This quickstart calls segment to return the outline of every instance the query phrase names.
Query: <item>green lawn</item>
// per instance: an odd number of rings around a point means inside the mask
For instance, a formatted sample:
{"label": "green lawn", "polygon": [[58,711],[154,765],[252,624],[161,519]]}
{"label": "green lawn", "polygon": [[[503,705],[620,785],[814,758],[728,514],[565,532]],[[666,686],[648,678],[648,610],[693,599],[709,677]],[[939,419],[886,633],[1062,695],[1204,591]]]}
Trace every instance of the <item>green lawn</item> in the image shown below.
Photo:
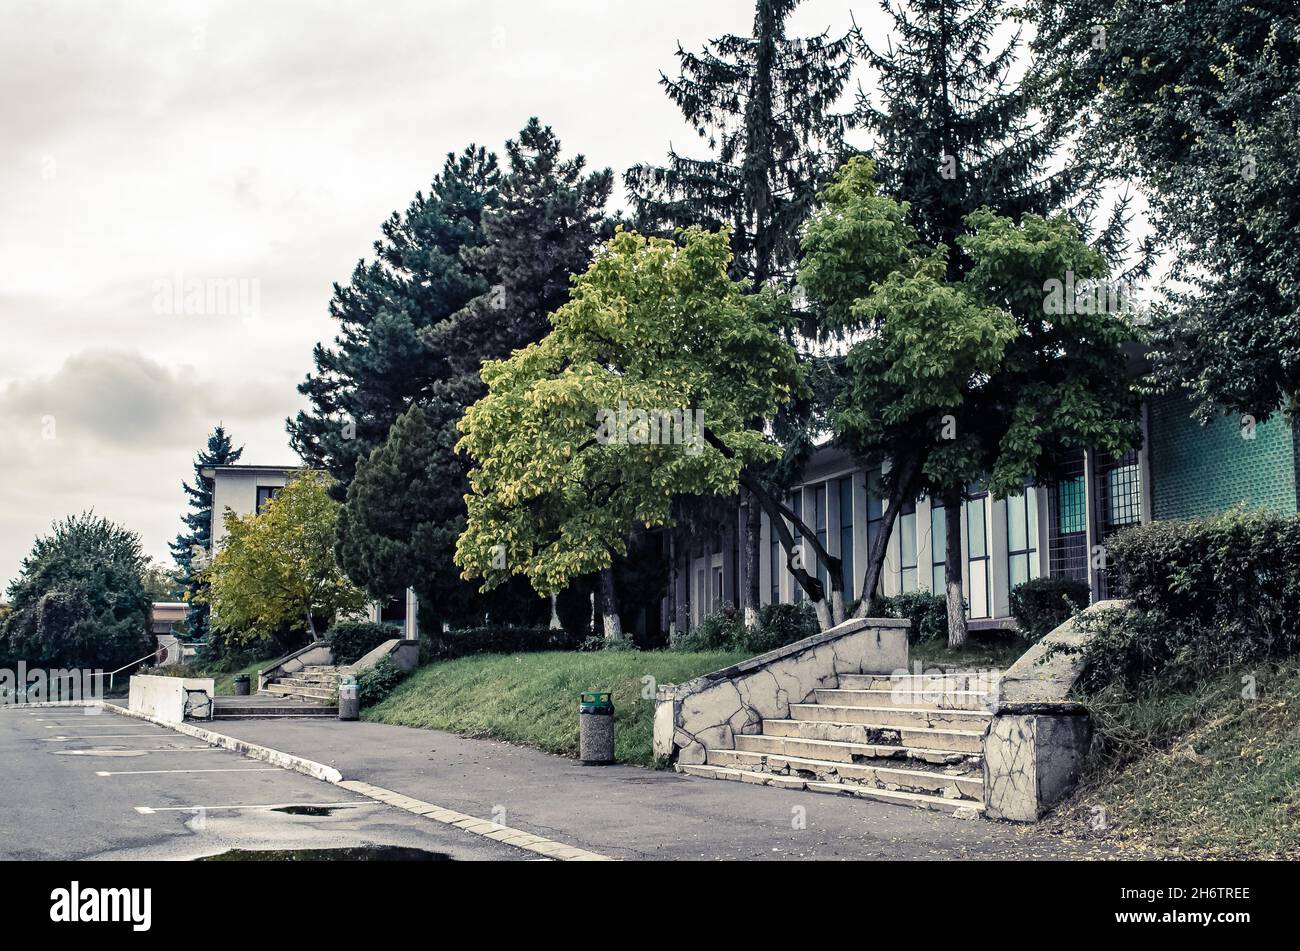
{"label": "green lawn", "polygon": [[574,757],[578,750],[578,694],[585,690],[612,690],[615,707],[616,757],[619,761],[645,766],[653,765],[652,734],[655,684],[679,683],[745,659],[745,654],[717,652],[700,653],[611,651],[590,653],[544,652],[509,655],[483,655],[430,664],[417,670],[383,702],[363,712],[363,719],[398,725],[445,730],[472,737],[489,737]]}
{"label": "green lawn", "polygon": [[908,649],[912,667],[919,662],[925,670],[935,667],[973,669],[996,668],[1004,670],[1016,661],[1031,646],[1031,642],[1018,638],[979,639],[972,636],[963,647],[954,649],[941,640],[913,641]]}

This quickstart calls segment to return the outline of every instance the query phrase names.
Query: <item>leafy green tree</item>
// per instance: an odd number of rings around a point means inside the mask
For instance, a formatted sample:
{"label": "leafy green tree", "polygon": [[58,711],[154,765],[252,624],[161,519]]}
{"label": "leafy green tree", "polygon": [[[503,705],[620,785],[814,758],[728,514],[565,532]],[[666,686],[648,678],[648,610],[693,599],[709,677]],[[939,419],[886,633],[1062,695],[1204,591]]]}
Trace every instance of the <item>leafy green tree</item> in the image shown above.
{"label": "leafy green tree", "polygon": [[219,424],[208,437],[206,447],[195,455],[193,483],[182,483],[189,509],[181,518],[187,530],[181,532],[170,546],[173,558],[178,566],[181,599],[189,603],[186,639],[205,640],[209,634],[207,605],[197,598],[202,586],[195,558],[196,551],[204,553],[210,550],[213,519],[213,484],[201,474],[206,467],[235,464],[242,457],[243,447],[235,448],[223,426]]}
{"label": "leafy green tree", "polygon": [[0,629],[0,656],[25,661],[33,666],[113,670],[145,655],[152,649],[150,602],[141,578],[146,562],[138,535],[88,512],[54,523],[50,535],[37,538],[29,555],[23,560],[20,575],[7,589],[12,606]]}
{"label": "leafy green tree", "polygon": [[[770,282],[786,289],[792,284],[799,253],[799,230],[815,203],[816,193],[845,156],[844,133],[853,118],[836,110],[853,67],[856,30],[833,39],[828,32],[808,37],[787,36],[786,23],[801,0],[757,0],[750,35],[729,34],[709,42],[698,54],[678,47],[679,77],[660,76],[665,92],[708,145],[709,158],[691,158],[670,150],[666,166],[636,165],[624,175],[639,227],[652,231],[669,231],[677,227],[730,228],[733,249],[732,276],[762,287]],[[777,498],[784,495],[811,448],[814,425],[807,402],[797,401],[784,408],[772,429],[786,451],[781,460],[754,473]],[[758,622],[762,506],[753,498],[747,508],[747,586],[741,599],[747,626]],[[688,512],[690,519],[710,520],[708,511]]]}
{"label": "leafy green tree", "polygon": [[225,515],[226,534],[204,575],[209,587],[202,595],[213,608],[211,623],[229,642],[244,645],[275,639],[284,647],[301,642],[304,632],[311,641],[317,638],[318,624],[358,613],[366,603],[365,593],[348,579],[334,559],[334,544],[339,505],[329,495],[329,477],[321,472],[300,471],[260,513],[241,516],[228,510]]}
{"label": "leafy green tree", "polygon": [[1093,447],[1119,455],[1138,441],[1138,396],[1126,373],[1125,345],[1134,339],[1130,315],[1094,305],[1092,296],[1055,301],[1045,290],[1071,273],[1082,288],[1107,277],[1106,262],[1066,219],[1024,214],[1018,224],[985,208],[968,215],[958,242],[969,263],[961,280],[950,280],[947,247],[928,247],[909,223],[909,207],[879,194],[871,161],[853,158],[823,194],[824,207],[807,227],[801,282],[831,328],[849,342],[840,390],[831,415],[836,441],[856,457],[873,464],[888,460],[885,519],[868,555],[859,617],[873,610],[886,545],[902,501],[925,494],[941,499],[949,512],[946,575],[951,644],[964,642],[966,627],[961,582],[959,513],[963,486],[980,479],[996,498],[1021,492],[1026,478],[1051,479],[1055,457],[1065,448]]}
{"label": "leafy green tree", "polygon": [[[782,298],[772,293],[750,294],[725,272],[731,258],[726,232],[685,231],[682,245],[620,230],[575,282],[568,302],[551,315],[551,332],[540,341],[482,369],[489,393],[465,413],[460,448],[474,461],[466,527],[457,544],[456,561],[467,577],[480,577],[489,588],[516,574],[526,576],[540,593],[559,591],[574,577],[610,569],[614,557],[626,553],[630,530],[670,525],[679,496],[735,494],[747,467],[772,458],[779,451],[751,421],[770,418],[800,384],[793,349],[778,335],[789,314]],[[619,632],[606,604],[607,638]]]}
{"label": "leafy green tree", "polygon": [[1213,0],[1176,4],[1145,0],[1032,0],[1025,7],[1036,28],[1036,50],[1048,66],[1053,110],[1083,112],[1092,131],[1085,145],[1141,184],[1150,201],[1157,238],[1172,257],[1169,305],[1156,311],[1156,353],[1160,384],[1189,389],[1198,401],[1197,415],[1206,420],[1220,411],[1246,412],[1263,421],[1281,405],[1293,409],[1300,391],[1300,288],[1292,276],[1300,247],[1300,194],[1295,186],[1296,129],[1300,121],[1300,12],[1292,0]]}
{"label": "leafy green tree", "polygon": [[449,374],[447,355],[431,349],[424,335],[491,288],[492,276],[471,262],[471,251],[484,243],[483,213],[498,203],[501,176],[495,155],[472,145],[458,155],[449,154],[426,195],[418,191],[404,214],[394,212],[382,226],[382,237],[374,244],[374,261],[359,261],[347,286],[335,285],[329,313],[341,326],[332,348],[318,343],[313,354],[316,370],[298,387],[312,405],[287,423],[292,446],[308,466],[330,470],[336,481],[331,491],[341,500],[358,462],[385,439],[393,421]]}

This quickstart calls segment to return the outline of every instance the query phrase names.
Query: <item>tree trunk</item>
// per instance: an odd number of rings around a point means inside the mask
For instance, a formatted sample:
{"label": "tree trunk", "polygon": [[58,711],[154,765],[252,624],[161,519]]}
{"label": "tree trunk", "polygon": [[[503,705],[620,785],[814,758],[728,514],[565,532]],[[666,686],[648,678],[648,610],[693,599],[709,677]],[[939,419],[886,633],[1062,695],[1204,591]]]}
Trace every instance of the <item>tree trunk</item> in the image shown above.
{"label": "tree trunk", "polygon": [[[817,577],[809,574],[803,563],[802,553],[797,557],[793,536],[785,522],[785,516],[795,521],[793,513],[785,506],[775,500],[752,480],[742,474],[741,480],[751,492],[751,498],[756,499],[767,513],[772,527],[776,532],[787,557],[787,566],[796,581],[808,596],[817,617],[820,630],[826,630],[843,620],[841,595],[841,617],[837,620],[832,612],[832,607],[826,596],[825,588]],[[828,579],[840,572],[839,559],[830,559],[833,563],[833,568],[828,567]],[[810,533],[807,525],[800,522],[800,529],[804,536],[804,543],[810,542]],[[819,547],[813,533],[811,540],[814,553]]]}
{"label": "tree trunk", "polygon": [[550,596],[551,615],[549,627],[552,630],[562,629],[563,626],[558,614],[557,602],[558,596],[554,592]]}
{"label": "tree trunk", "polygon": [[313,642],[318,639],[311,609],[308,607],[306,614],[307,625],[309,637],[309,643]]}
{"label": "tree trunk", "polygon": [[622,640],[624,635],[621,627],[612,568],[605,568],[600,571],[599,579],[600,611],[602,616],[604,637],[607,642]]}
{"label": "tree trunk", "polygon": [[945,546],[945,585],[948,625],[948,642],[950,647],[960,647],[966,643],[968,632],[962,577],[961,537],[961,515],[962,493],[959,487],[945,491],[943,498],[945,510],[946,539]]}
{"label": "tree trunk", "polygon": [[870,617],[879,607],[879,587],[889,541],[901,507],[902,500],[916,491],[913,481],[920,468],[918,459],[908,459],[902,461],[894,483],[894,488],[884,507],[881,524],[876,537],[872,539],[864,572],[863,593],[854,617],[859,618]]}
{"label": "tree trunk", "polygon": [[754,493],[750,491],[746,523],[746,539],[744,553],[746,569],[746,582],[743,594],[743,614],[745,627],[752,630],[757,627],[759,619],[759,608],[761,601],[761,517],[762,511]]}

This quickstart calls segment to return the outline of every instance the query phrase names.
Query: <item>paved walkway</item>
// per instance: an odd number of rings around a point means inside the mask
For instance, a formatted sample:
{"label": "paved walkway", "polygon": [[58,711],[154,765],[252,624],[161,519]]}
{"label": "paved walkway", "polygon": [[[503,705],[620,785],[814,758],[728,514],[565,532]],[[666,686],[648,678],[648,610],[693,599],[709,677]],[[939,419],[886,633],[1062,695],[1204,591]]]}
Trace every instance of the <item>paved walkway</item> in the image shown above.
{"label": "paved walkway", "polygon": [[626,859],[1046,859],[1108,857],[1108,853],[1071,845],[1028,828],[981,820],[959,820],[950,816],[851,798],[704,779],[628,766],[584,767],[572,760],[489,740],[463,738],[447,733],[363,722],[267,720],[231,720],[211,724],[219,732],[336,767],[346,779],[369,783],[419,800],[612,857]]}

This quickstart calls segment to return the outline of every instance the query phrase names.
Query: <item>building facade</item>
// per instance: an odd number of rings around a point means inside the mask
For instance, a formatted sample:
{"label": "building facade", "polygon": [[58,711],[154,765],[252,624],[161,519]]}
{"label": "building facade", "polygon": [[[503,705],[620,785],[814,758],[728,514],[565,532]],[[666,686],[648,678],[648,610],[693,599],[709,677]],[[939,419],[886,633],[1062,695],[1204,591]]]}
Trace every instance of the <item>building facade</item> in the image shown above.
{"label": "building facade", "polygon": [[[1113,595],[1114,582],[1105,550],[1106,538],[1122,528],[1151,520],[1203,516],[1241,505],[1292,515],[1300,509],[1300,435],[1280,414],[1261,424],[1249,419],[1221,418],[1204,427],[1193,420],[1185,397],[1154,398],[1143,410],[1143,446],[1119,458],[1081,450],[1060,461],[1062,481],[1052,486],[1027,485],[1022,493],[1000,501],[973,484],[956,517],[961,519],[963,587],[972,628],[1010,626],[1010,591],[1019,583],[1042,576],[1072,577],[1088,583],[1094,601]],[[814,454],[786,502],[831,554],[842,559],[845,600],[859,598],[870,544],[882,526],[886,505],[879,488],[882,469],[867,470],[838,450],[823,448]],[[741,504],[734,522],[714,540],[674,554],[673,585],[664,605],[666,627],[688,630],[726,604],[739,605],[747,581],[745,560],[747,513]],[[952,516],[937,499],[920,498],[903,504],[889,539],[881,583],[885,596],[911,591],[944,592],[946,520]],[[760,603],[799,603],[804,595],[786,566],[786,556],[766,514],[762,515]]]}

